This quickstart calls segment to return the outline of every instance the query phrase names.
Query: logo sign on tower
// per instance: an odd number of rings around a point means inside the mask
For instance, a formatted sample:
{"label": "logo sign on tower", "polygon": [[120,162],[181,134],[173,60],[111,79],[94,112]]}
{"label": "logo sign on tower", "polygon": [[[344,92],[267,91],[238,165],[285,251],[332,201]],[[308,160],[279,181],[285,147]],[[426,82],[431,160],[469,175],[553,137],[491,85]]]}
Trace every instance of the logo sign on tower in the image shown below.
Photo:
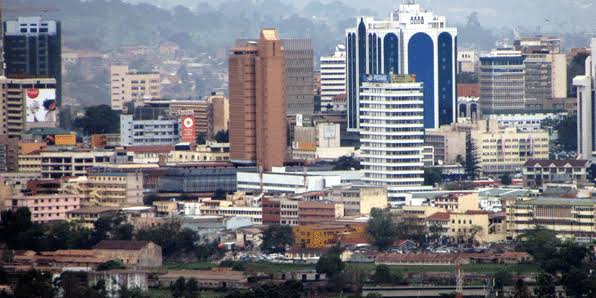
{"label": "logo sign on tower", "polygon": [[194,111],[190,110],[183,110],[185,111],[180,111],[182,128],[181,131],[181,136],[182,142],[189,142],[194,143],[196,140],[195,119],[194,115]]}

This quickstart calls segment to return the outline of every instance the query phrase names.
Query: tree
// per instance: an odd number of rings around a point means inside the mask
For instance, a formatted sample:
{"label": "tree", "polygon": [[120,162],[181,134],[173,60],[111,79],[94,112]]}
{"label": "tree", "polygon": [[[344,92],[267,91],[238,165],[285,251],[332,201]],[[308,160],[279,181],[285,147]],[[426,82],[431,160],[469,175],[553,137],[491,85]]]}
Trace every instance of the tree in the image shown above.
{"label": "tree", "polygon": [[174,283],[170,285],[170,291],[172,292],[172,296],[176,298],[180,298],[183,297],[185,291],[186,283],[185,278],[183,277],[179,277]]}
{"label": "tree", "polygon": [[227,192],[222,189],[218,188],[215,192],[213,196],[213,199],[218,200],[225,200],[227,195]]}
{"label": "tree", "polygon": [[150,298],[150,296],[139,288],[129,289],[125,286],[120,288],[119,293],[118,293],[120,298]]}
{"label": "tree", "polygon": [[125,269],[126,267],[121,261],[117,260],[110,260],[108,261],[107,261],[98,265],[96,269],[98,271],[106,271],[120,269]]}
{"label": "tree", "polygon": [[516,298],[531,298],[531,295],[524,281],[521,278],[517,280],[514,287],[514,292],[513,297]]}
{"label": "tree", "polygon": [[198,145],[202,145],[206,144],[207,140],[207,137],[205,133],[201,132],[197,134],[196,138],[196,142]]}
{"label": "tree", "polygon": [[364,285],[368,279],[370,274],[369,271],[363,268],[353,267],[348,267],[342,272],[340,274],[342,280],[341,284],[344,284],[348,286],[348,291],[356,293],[361,293]]}
{"label": "tree", "polygon": [[28,298],[32,297],[41,298],[52,298],[56,295],[56,291],[52,284],[52,278],[51,274],[31,269],[25,273],[25,274],[18,278],[14,291],[14,296],[17,298]]}
{"label": "tree", "polygon": [[334,164],[333,170],[361,170],[362,168],[360,161],[352,156],[342,156],[335,161]]}
{"label": "tree", "polygon": [[473,141],[471,135],[468,134],[466,138],[466,151],[465,166],[466,174],[471,180],[475,180],[477,178],[479,170],[480,170],[479,161],[477,154],[477,150],[476,146]]}
{"label": "tree", "polygon": [[118,133],[120,129],[120,116],[119,112],[112,110],[110,106],[106,105],[100,105],[87,108],[83,117],[76,118],[72,126],[88,135],[95,134],[101,134]]}
{"label": "tree", "polygon": [[146,206],[153,206],[153,202],[161,200],[161,198],[158,194],[154,193],[152,193],[143,197],[143,204]]}
{"label": "tree", "polygon": [[594,280],[595,276],[590,276],[590,274],[587,270],[583,270],[579,268],[571,268],[571,270],[562,276],[562,283],[565,289],[566,293],[568,297],[595,297],[596,293],[596,288],[594,288]]}
{"label": "tree", "polygon": [[535,295],[539,297],[550,298],[554,298],[556,295],[555,288],[555,284],[553,279],[551,275],[546,273],[542,273],[538,276],[537,281],[537,285],[535,289],[534,288]]}
{"label": "tree", "polygon": [[560,120],[556,128],[558,137],[558,143],[564,150],[569,151],[577,151],[577,117],[573,116]]}
{"label": "tree", "polygon": [[19,208],[15,211],[11,210],[5,210],[0,213],[0,237],[9,249],[21,249],[25,248],[20,241],[24,235],[23,234],[29,230],[33,225],[31,218],[31,213],[28,208]]}
{"label": "tree", "polygon": [[513,281],[512,273],[507,270],[503,269],[501,269],[495,273],[494,276],[495,285],[494,285],[496,289],[503,289],[504,287],[505,286],[510,285],[514,282]]}
{"label": "tree", "polygon": [[184,298],[191,298],[198,297],[199,290],[199,286],[197,280],[193,278],[190,278],[186,283],[184,293]]}
{"label": "tree", "polygon": [[217,132],[214,138],[218,143],[229,143],[229,131],[227,130],[222,130],[218,132]]}
{"label": "tree", "polygon": [[143,229],[138,231],[135,238],[138,240],[150,241],[162,247],[163,255],[167,258],[178,256],[182,256],[190,253],[194,253],[196,248],[196,242],[200,239],[196,232],[187,228],[182,229],[180,222],[172,220],[156,226]]}
{"label": "tree", "polygon": [[443,182],[442,173],[442,169],[438,168],[425,168],[424,171],[424,185],[429,185],[433,186],[436,184],[440,184]]}
{"label": "tree", "polygon": [[577,94],[576,86],[573,86],[572,79],[579,75],[585,75],[585,64],[588,54],[584,53],[578,53],[570,62],[567,69],[568,77],[567,75],[568,85],[568,97],[576,98]]}
{"label": "tree", "polygon": [[93,243],[98,243],[103,240],[130,240],[133,238],[134,230],[134,226],[127,222],[126,218],[122,215],[118,214],[115,215],[100,217],[94,222],[94,228],[92,236]]}
{"label": "tree", "polygon": [[342,261],[340,257],[337,253],[332,252],[330,253],[326,253],[322,255],[319,259],[316,264],[316,269],[317,273],[325,273],[329,277],[333,277],[342,272],[345,267],[345,265]]}
{"label": "tree", "polygon": [[389,266],[385,265],[377,265],[373,274],[371,277],[371,281],[376,284],[398,284],[402,283],[402,281],[403,277],[399,274],[396,273],[392,273]]}
{"label": "tree", "polygon": [[556,253],[557,252],[557,248],[560,244],[560,240],[556,236],[555,232],[538,225],[535,229],[526,232],[518,237],[519,249],[528,253],[534,257],[535,261],[539,264],[545,264],[545,262],[549,262]]}
{"label": "tree", "polygon": [[512,183],[512,177],[508,174],[504,174],[499,178],[501,179],[501,183],[504,185],[511,185]]}
{"label": "tree", "polygon": [[368,221],[367,230],[373,239],[374,244],[381,249],[385,249],[389,247],[397,238],[397,228],[395,224],[391,213],[389,209],[384,209],[372,208],[370,218]]}
{"label": "tree", "polygon": [[88,287],[84,282],[85,278],[84,274],[77,272],[67,272],[62,273],[55,283],[57,288],[62,289],[62,298],[77,298],[81,297],[92,298],[107,298],[107,294],[105,290],[105,284],[98,283],[97,287]]}
{"label": "tree", "polygon": [[271,225],[264,231],[261,249],[268,253],[281,253],[285,252],[286,247],[294,244],[294,240],[293,229],[288,225]]}

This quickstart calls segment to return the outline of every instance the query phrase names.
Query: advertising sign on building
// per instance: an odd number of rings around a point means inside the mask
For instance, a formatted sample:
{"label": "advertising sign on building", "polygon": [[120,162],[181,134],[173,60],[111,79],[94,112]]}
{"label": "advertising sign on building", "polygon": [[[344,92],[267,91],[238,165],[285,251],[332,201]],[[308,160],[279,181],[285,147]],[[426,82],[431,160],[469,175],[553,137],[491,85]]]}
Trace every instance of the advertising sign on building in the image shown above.
{"label": "advertising sign on building", "polygon": [[181,138],[182,142],[189,142],[194,143],[196,140],[196,129],[195,122],[194,111],[190,110],[184,110],[180,111],[181,119]]}
{"label": "advertising sign on building", "polygon": [[55,123],[57,119],[57,114],[56,89],[44,89],[30,88],[25,90],[26,119],[26,122],[31,123],[42,122],[51,123]]}

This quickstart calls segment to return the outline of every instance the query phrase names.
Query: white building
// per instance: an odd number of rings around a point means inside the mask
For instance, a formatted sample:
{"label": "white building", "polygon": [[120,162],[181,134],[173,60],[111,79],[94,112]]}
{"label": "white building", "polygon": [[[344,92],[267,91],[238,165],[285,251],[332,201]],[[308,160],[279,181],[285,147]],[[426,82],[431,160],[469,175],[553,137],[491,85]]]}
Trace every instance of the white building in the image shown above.
{"label": "white building", "polygon": [[363,84],[360,90],[360,132],[361,154],[364,176],[363,180],[366,184],[388,186],[389,204],[404,204],[407,199],[411,197],[411,192],[421,191],[427,188],[422,186],[424,180],[423,176],[424,120],[423,84],[415,81],[415,77],[407,76],[393,76],[389,79],[367,79]]}
{"label": "white building", "polygon": [[478,63],[478,57],[475,52],[476,51],[470,50],[458,50],[458,57],[457,61],[458,65],[458,73],[472,73],[476,72],[476,70]]}
{"label": "white building", "polygon": [[249,193],[303,193],[313,191],[319,191],[341,184],[342,180],[340,175],[335,175],[332,171],[327,174],[314,174],[306,172],[286,172],[284,167],[274,167],[271,172],[244,171],[240,170],[237,173],[237,191]]}
{"label": "white building", "polygon": [[344,45],[337,45],[334,56],[323,56],[320,58],[321,76],[321,111],[336,110],[345,110],[345,106],[334,106],[334,99],[338,96],[346,93],[346,53]]}
{"label": "white building", "polygon": [[[578,76],[573,79],[573,85],[577,87],[578,105],[578,158],[596,161],[596,138],[593,136],[596,129],[596,116],[594,113],[595,105],[596,75],[596,64],[592,56],[586,59],[586,67],[584,76]],[[592,55],[596,52],[596,38],[593,38],[591,43]]]}
{"label": "white building", "polygon": [[481,91],[480,98],[480,108],[483,114],[487,114],[496,113],[504,111],[523,111],[526,107],[525,69],[524,58],[521,52],[509,49],[500,49],[493,51],[487,55],[483,55],[480,59],[480,73],[479,78]]}
{"label": "white building", "polygon": [[179,119],[171,119],[160,116],[156,119],[138,120],[134,119],[133,115],[121,115],[121,146],[137,146],[160,145],[171,145],[180,142],[179,125]]}
{"label": "white building", "polygon": [[161,97],[160,86],[160,76],[159,72],[131,72],[127,65],[111,65],[111,107],[115,110],[126,110],[125,105],[127,102],[142,101],[146,99],[157,99]]}
{"label": "white building", "polygon": [[552,113],[518,113],[516,114],[493,114],[485,116],[485,119],[492,119],[496,120],[499,126],[506,128],[516,128],[520,131],[524,132],[541,131],[541,124],[546,118],[557,119],[563,115]]}

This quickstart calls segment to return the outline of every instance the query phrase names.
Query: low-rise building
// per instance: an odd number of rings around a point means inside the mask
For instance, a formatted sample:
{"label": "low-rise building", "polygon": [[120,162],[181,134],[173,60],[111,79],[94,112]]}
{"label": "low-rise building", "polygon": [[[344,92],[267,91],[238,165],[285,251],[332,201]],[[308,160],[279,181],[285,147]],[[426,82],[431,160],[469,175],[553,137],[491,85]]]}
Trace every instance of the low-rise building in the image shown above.
{"label": "low-rise building", "polygon": [[514,238],[522,234],[539,226],[544,227],[553,231],[561,238],[568,239],[572,238],[578,241],[592,242],[596,237],[596,199],[591,198],[581,199],[557,198],[537,198],[521,200],[509,199],[504,200],[505,204],[507,232],[508,237]]}
{"label": "low-rise building", "polygon": [[273,168],[273,171],[260,173],[256,170],[246,170],[242,169],[237,172],[237,191],[249,193],[303,193],[311,191],[318,191],[341,184],[341,175],[335,175],[331,170],[327,175],[304,172],[286,172],[285,168]]}
{"label": "low-rise building", "polygon": [[89,171],[87,183],[87,191],[89,195],[89,199],[95,201],[104,206],[120,207],[142,205],[143,203],[143,174],[140,172],[131,172],[102,169],[97,168]]}
{"label": "low-rise building", "polygon": [[541,186],[546,183],[568,183],[572,182],[578,185],[585,185],[587,181],[588,171],[591,165],[591,161],[585,160],[536,160],[532,159],[527,161],[524,165],[522,171],[525,186]]}
{"label": "low-rise building", "polygon": [[140,117],[140,112],[137,118],[136,115],[129,114],[121,115],[121,128],[120,126],[121,142],[121,146],[136,146],[159,145],[170,145],[178,143],[180,140],[180,119],[160,115],[148,118]]}
{"label": "low-rise building", "polygon": [[43,178],[48,178],[55,179],[67,177],[87,176],[87,171],[94,167],[107,166],[111,164],[111,162],[115,155],[114,151],[97,151],[73,149],[69,150],[61,150],[43,151],[40,153],[41,161],[41,173]]}
{"label": "low-rise building", "polygon": [[192,279],[196,280],[200,289],[213,289],[211,290],[219,289],[240,289],[248,287],[247,277],[241,271],[233,271],[229,269],[221,268],[220,269],[208,270],[183,270],[169,271],[168,273],[159,276],[159,282],[161,286],[168,287],[174,284],[179,278]]}
{"label": "low-rise building", "polygon": [[466,142],[466,132],[455,130],[450,126],[443,126],[439,129],[426,129],[424,138],[426,146],[432,146],[434,149],[434,162],[437,163],[452,164],[457,162],[458,158],[465,158]]}
{"label": "low-rise building", "polygon": [[105,217],[109,217],[118,214],[118,209],[110,207],[94,206],[90,206],[73,210],[67,212],[67,220],[72,221],[82,222],[84,226],[92,228],[94,223],[100,218]]}
{"label": "low-rise building", "polygon": [[342,184],[344,185],[333,186],[329,197],[332,202],[339,203],[344,205],[344,216],[352,216],[369,215],[371,210],[375,208],[383,209],[388,207],[388,196],[386,187],[377,186],[355,185],[351,185]]}
{"label": "low-rise building", "polygon": [[320,224],[300,225],[293,228],[294,230],[295,247],[299,248],[314,249],[320,249],[332,246],[338,243],[346,243],[351,244],[356,242],[361,243],[368,243],[368,237],[365,224],[352,224],[330,223],[322,223]]}
{"label": "low-rise building", "polygon": [[158,267],[162,266],[162,250],[160,246],[148,241],[136,241],[114,240],[103,240],[94,246],[93,250],[97,256],[112,260],[118,260],[128,266],[141,267]]}

